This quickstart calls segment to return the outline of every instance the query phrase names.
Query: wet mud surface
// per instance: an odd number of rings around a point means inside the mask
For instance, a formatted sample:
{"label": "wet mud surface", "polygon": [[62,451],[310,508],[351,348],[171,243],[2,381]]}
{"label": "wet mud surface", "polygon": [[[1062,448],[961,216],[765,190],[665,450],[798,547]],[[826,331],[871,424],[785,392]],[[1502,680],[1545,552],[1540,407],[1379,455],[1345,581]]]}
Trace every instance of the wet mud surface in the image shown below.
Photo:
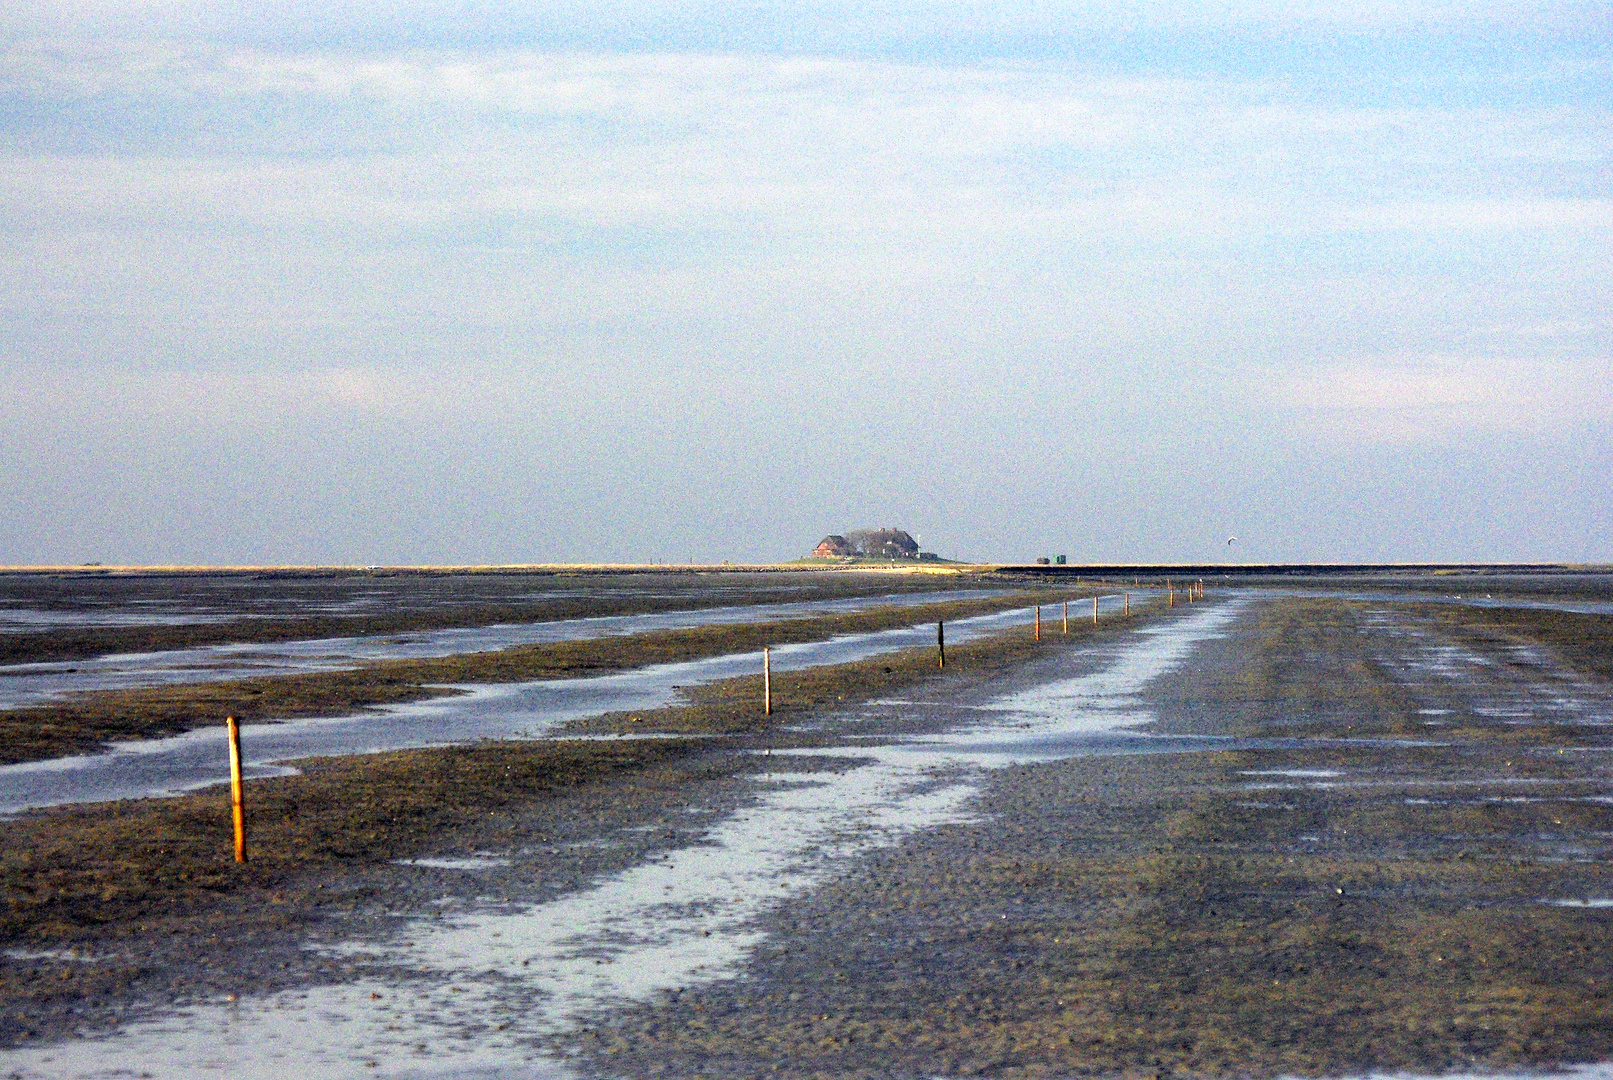
{"label": "wet mud surface", "polygon": [[702,737],[470,747],[322,763],[306,776],[264,782],[263,856],[243,876],[227,861],[227,824],[216,795],[58,811],[1,823],[5,842],[2,1066],[24,1076],[104,1076],[130,1061],[100,1036],[120,1026],[163,1075],[199,1075],[223,1031],[227,1062],[277,1062],[266,1032],[313,1031],[324,1050],[301,1064],[318,1076],[1264,1076],[1503,1070],[1613,1058],[1613,695],[1608,617],[1295,598],[1238,601],[1212,595],[1210,604],[1042,642],[975,643],[940,674],[921,653],[797,675],[796,699],[768,724],[752,716],[754,687],[735,679],[681,710],[602,718],[590,729]]}
{"label": "wet mud surface", "polygon": [[[13,1045],[47,1041],[230,996],[341,983],[360,969],[308,947],[395,936],[403,920],[544,901],[666,850],[698,842],[710,823],[756,797],[741,780],[778,770],[782,761],[756,755],[834,741],[810,731],[846,705],[924,682],[996,679],[1032,660],[1070,650],[1090,629],[1077,625],[1075,635],[1034,642],[1027,631],[950,649],[947,672],[938,672],[928,649],[780,677],[774,717],[761,716],[754,678],[707,687],[696,705],[597,722],[601,730],[632,722],[638,732],[675,736],[624,741],[506,743],[303,762],[304,774],[249,784],[249,864],[231,862],[228,813],[217,789],[184,797],[57,808],[0,822],[0,891],[8,902],[0,924],[0,1040]],[[790,763],[789,770],[807,773],[836,766],[832,761]],[[706,734],[706,739],[676,738],[679,731]]]}
{"label": "wet mud surface", "polygon": [[78,693],[62,703],[0,710],[0,765],[93,752],[110,741],[157,738],[217,723],[224,715],[234,715],[244,723],[339,716],[364,710],[466,693],[463,684],[494,684],[582,678],[776,647],[908,627],[940,619],[952,620],[1004,611],[1070,594],[1068,589],[1041,593],[1009,592],[983,598],[948,600],[943,592],[933,602],[885,605],[858,611],[747,623],[703,625],[589,639],[552,642],[439,657],[368,661],[351,670],[244,678],[227,681]]}
{"label": "wet mud surface", "polygon": [[[1477,714],[1496,698],[1541,692],[1499,671],[1490,685],[1455,672],[1416,686],[1387,674],[1417,656],[1375,634],[1371,610],[1292,603],[1270,605],[1223,640],[1210,642],[1151,696],[1159,728],[1267,742],[1259,749],[1081,758],[1007,768],[991,776],[972,823],[942,826],[863,860],[839,882],[768,920],[767,943],[743,978],[692,989],[612,1018],[586,1041],[589,1070],[605,1075],[856,1076],[1315,1075],[1505,1069],[1613,1057],[1613,912],[1598,904],[1613,892],[1613,810],[1608,688],[1540,656],[1532,676],[1583,695],[1581,715],[1526,722]],[[1429,740],[1429,723],[1463,710],[1462,736]],[[1445,645],[1430,627],[1422,646],[1437,657]],[[1496,660],[1473,652],[1468,667]]]}
{"label": "wet mud surface", "polygon": [[238,642],[187,649],[133,652],[60,662],[0,665],[0,710],[44,704],[87,692],[237,680],[254,677],[354,670],[376,661],[435,659],[536,645],[739,623],[760,623],[828,616],[885,607],[928,606],[951,601],[978,600],[1012,591],[1000,589],[954,589],[950,590],[684,608],[675,610],[441,628],[403,632],[277,642]]}
{"label": "wet mud surface", "polygon": [[593,617],[632,615],[727,606],[819,601],[979,587],[975,578],[870,572],[847,574],[784,571],[769,573],[682,572],[670,568],[637,572],[591,573],[548,569],[457,572],[424,570],[175,572],[0,572],[0,665],[81,659],[107,654],[195,648],[228,643],[267,643]]}

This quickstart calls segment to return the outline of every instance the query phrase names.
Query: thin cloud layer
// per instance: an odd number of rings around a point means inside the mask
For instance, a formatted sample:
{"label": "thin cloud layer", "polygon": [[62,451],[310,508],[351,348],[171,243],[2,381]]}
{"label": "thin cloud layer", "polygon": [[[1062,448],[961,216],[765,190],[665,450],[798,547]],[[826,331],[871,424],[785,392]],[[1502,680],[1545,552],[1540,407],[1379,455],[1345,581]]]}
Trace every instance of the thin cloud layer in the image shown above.
{"label": "thin cloud layer", "polygon": [[[504,34],[517,9],[488,5],[451,31],[446,9],[384,5],[283,6],[245,11],[151,4],[35,8],[0,19],[0,354],[7,524],[0,561],[384,561],[790,557],[810,535],[871,520],[906,522],[947,554],[1010,559],[1062,544],[1074,558],[1193,559],[1221,526],[1179,496],[1202,492],[1257,558],[1612,558],[1596,507],[1609,505],[1607,422],[1609,192],[1605,54],[1587,43],[1590,7],[1518,8],[1509,24],[1492,5],[1206,9],[1054,4],[1033,17],[999,6],[806,7],[800,17],[682,5],[586,8],[563,35],[541,6]],[[1558,492],[1554,520],[1456,535],[1427,525],[1448,506],[1502,498],[1519,481]],[[1530,460],[1534,474],[1477,470],[1456,490],[1425,482],[1499,440]],[[1372,61],[1382,86],[1319,79],[1345,53]],[[301,525],[311,504],[343,520],[339,543]],[[1500,32],[1517,41],[1503,65],[1476,43]],[[294,482],[263,488],[251,474],[272,460]],[[1357,514],[1364,468],[1384,513]],[[1431,55],[1467,57],[1435,85]],[[1310,40],[1317,65],[1296,65],[1287,45]],[[123,41],[84,37],[115,23]]]}

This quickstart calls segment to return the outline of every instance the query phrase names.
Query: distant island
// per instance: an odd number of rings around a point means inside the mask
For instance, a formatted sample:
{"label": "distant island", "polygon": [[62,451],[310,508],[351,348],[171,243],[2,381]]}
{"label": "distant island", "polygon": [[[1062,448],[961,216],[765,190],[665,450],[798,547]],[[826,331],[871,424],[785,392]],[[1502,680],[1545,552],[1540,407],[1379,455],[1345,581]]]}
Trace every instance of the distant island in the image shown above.
{"label": "distant island", "polygon": [[938,556],[932,552],[921,552],[917,541],[906,531],[894,528],[883,528],[828,535],[821,540],[811,553],[810,558],[860,558],[890,560],[937,560]]}

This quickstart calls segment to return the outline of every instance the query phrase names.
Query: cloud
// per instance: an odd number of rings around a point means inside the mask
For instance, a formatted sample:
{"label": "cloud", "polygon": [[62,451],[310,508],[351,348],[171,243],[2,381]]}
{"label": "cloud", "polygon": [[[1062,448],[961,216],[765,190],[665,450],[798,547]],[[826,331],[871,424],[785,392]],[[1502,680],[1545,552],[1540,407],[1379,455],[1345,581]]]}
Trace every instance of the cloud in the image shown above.
{"label": "cloud", "polygon": [[1526,231],[1570,229],[1603,231],[1613,228],[1613,199],[1601,198],[1512,198],[1481,200],[1419,201],[1361,208],[1347,212],[1341,217],[1355,228],[1413,231],[1486,230]]}
{"label": "cloud", "polygon": [[120,416],[119,423],[141,425],[215,425],[241,421],[256,427],[266,423],[293,423],[302,418],[328,416],[354,417],[382,412],[415,412],[429,400],[419,374],[377,368],[330,367],[306,371],[268,372],[222,368],[198,370],[124,370],[110,367],[83,369],[67,377],[46,367],[13,368],[3,406],[13,415],[54,426],[66,417],[105,424]]}
{"label": "cloud", "polygon": [[[1481,443],[1555,445],[1558,463],[1600,459],[1608,427],[1606,106],[1563,77],[1530,34],[1576,13],[1463,6],[905,5],[730,6],[679,4],[559,5],[80,5],[6,12],[0,62],[0,444],[29,486],[12,534],[66,518],[57,493],[70,480],[102,495],[163,489],[150,521],[197,515],[201,495],[258,503],[262,558],[308,499],[334,507],[360,486],[380,508],[399,501],[388,542],[399,559],[443,529],[466,529],[457,558],[477,558],[475,528],[424,513],[462,482],[476,522],[529,498],[551,550],[598,558],[589,537],[679,537],[732,517],[730,541],[768,555],[747,515],[780,514],[813,537],[888,504],[947,521],[959,547],[1002,543],[1062,505],[1072,531],[1116,504],[1172,507],[1149,521],[1115,522],[1106,551],[1166,558],[1196,489],[1327,492],[1358,452],[1420,455],[1426,470]],[[1439,40],[1497,33],[1530,89],[1494,66],[1449,64]],[[1606,482],[1578,479],[1562,502],[1596,506]],[[263,481],[265,460],[296,482]],[[1298,523],[1285,551],[1307,550]]]}
{"label": "cloud", "polygon": [[1265,406],[1286,413],[1291,423],[1353,441],[1381,442],[1432,441],[1478,432],[1539,436],[1613,422],[1613,390],[1606,378],[1610,360],[1604,356],[1573,360],[1529,358],[1483,358],[1440,356],[1402,356],[1329,364],[1307,371],[1267,370],[1251,381],[1250,397]]}
{"label": "cloud", "polygon": [[776,0],[740,5],[704,0],[418,0],[405,4],[382,0],[264,0],[251,4],[190,0],[41,0],[5,10],[0,29],[15,33],[119,31],[192,36],[253,35],[295,40],[328,39],[333,35],[414,43],[491,39],[507,44],[665,44],[665,39],[742,42],[750,46],[803,45],[888,48],[933,43],[937,37],[998,43],[1097,34],[1192,32],[1406,31],[1577,28],[1594,26],[1602,12],[1598,3],[1455,0],[1341,5],[1254,0],[1226,3],[1155,0],[1055,0],[1030,6],[983,0]]}
{"label": "cloud", "polygon": [[[1217,235],[1269,218],[1275,201],[1262,193],[1233,198],[1234,186],[1269,185],[1282,164],[1265,164],[1301,139],[1313,142],[1408,124],[1376,115],[1272,108],[1266,87],[1161,78],[1113,79],[1045,72],[761,57],[418,53],[384,56],[154,50],[65,56],[35,52],[11,64],[13,91],[45,102],[95,97],[95,115],[73,127],[74,150],[12,155],[8,201],[31,208],[19,219],[186,214],[201,223],[259,219],[278,228],[349,224],[381,230],[517,215],[601,227],[724,228],[752,231],[965,233],[1044,236],[1134,226],[1141,234],[1176,231]],[[172,114],[223,118],[175,142]],[[140,142],[143,126],[165,130]],[[265,129],[261,115],[283,117]]]}

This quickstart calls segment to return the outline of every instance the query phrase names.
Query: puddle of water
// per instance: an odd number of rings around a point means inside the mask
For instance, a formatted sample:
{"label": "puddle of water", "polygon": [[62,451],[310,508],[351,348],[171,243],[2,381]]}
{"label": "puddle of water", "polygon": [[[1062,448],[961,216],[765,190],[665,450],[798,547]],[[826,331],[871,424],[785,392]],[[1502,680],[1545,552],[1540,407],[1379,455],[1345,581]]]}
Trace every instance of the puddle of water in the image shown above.
{"label": "puddle of water", "polygon": [[1189,746],[1224,745],[1225,740],[1148,735],[1125,731],[1154,720],[1138,697],[1144,687],[1178,665],[1199,643],[1220,637],[1247,601],[1233,600],[1163,626],[1141,628],[1119,645],[1093,651],[1108,662],[1096,671],[1008,695],[981,708],[982,721],[944,734],[911,738],[881,753],[906,755],[905,760],[992,767],[1060,758],[1085,753],[1126,752],[1167,752]]}
{"label": "puddle of water", "polygon": [[65,950],[43,950],[37,951],[9,949],[0,951],[0,955],[12,959],[25,961],[44,960],[62,962],[71,962],[94,963],[104,962],[109,958],[103,955],[89,955],[73,949]]}
{"label": "puddle of water", "polygon": [[1613,908],[1613,898],[1585,898],[1581,899],[1543,899],[1538,902],[1552,906],[1587,909],[1598,909]]}
{"label": "puddle of water", "polygon": [[1301,778],[1336,778],[1343,775],[1341,771],[1321,769],[1270,769],[1266,770],[1240,770],[1240,775],[1259,776],[1275,776]]}
{"label": "puddle of water", "polygon": [[[1378,1072],[1343,1076],[1339,1080],[1613,1080],[1613,1061],[1581,1065],[1563,1065],[1548,1069],[1483,1072],[1459,1072],[1432,1074]],[[1303,1080],[1297,1077],[1284,1076],[1278,1080]]]}
{"label": "puddle of water", "polygon": [[448,870],[477,871],[510,866],[512,861],[508,857],[489,855],[478,855],[463,857],[433,857],[393,860],[396,864]]}
{"label": "puddle of water", "polygon": [[[1235,601],[1138,633],[1103,651],[1105,667],[991,703],[995,718],[944,735],[852,750],[860,764],[840,770],[782,771],[763,778],[756,803],[711,826],[698,844],[604,879],[592,888],[543,904],[417,921],[405,931],[408,944],[340,949],[349,959],[417,973],[407,981],[368,978],[355,984],[194,1007],[160,1023],[136,1025],[111,1038],[0,1055],[0,1063],[24,1076],[108,1077],[134,1060],[156,1075],[180,1078],[210,1074],[220,1060],[246,1075],[289,1067],[308,1080],[356,1076],[470,1075],[479,1069],[509,1068],[509,1075],[563,1076],[564,1068],[539,1050],[542,1040],[624,1002],[653,1000],[656,994],[731,976],[761,940],[756,917],[826,880],[845,859],[950,821],[972,821],[966,804],[977,791],[978,770],[1091,750],[1082,743],[1150,720],[1137,697],[1148,682],[1170,671],[1199,642],[1219,633],[1240,607]],[[847,756],[845,748],[774,755],[780,769],[820,755]]]}
{"label": "puddle of water", "polygon": [[1242,785],[1239,790],[1252,792],[1260,791],[1328,790],[1332,789],[1340,785],[1324,782],[1308,784],[1289,784],[1271,782],[1267,783],[1255,783]]}

